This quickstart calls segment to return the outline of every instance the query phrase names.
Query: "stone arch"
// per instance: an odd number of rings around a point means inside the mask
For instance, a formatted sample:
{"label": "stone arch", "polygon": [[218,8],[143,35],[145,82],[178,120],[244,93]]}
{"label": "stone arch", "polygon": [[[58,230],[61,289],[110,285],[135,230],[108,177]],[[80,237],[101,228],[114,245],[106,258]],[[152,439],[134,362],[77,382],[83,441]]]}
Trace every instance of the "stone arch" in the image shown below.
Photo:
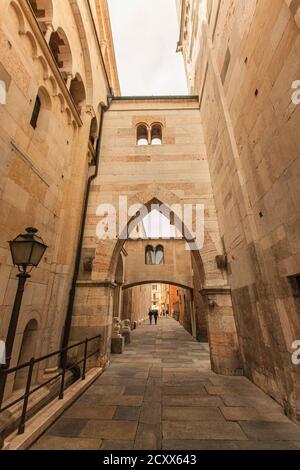
{"label": "stone arch", "polygon": [[32,58],[35,59],[37,58],[38,54],[38,49],[36,41],[33,35],[30,31],[27,31],[25,34],[26,38],[27,37],[31,47],[32,53]]}
{"label": "stone arch", "polygon": [[163,127],[161,123],[157,122],[151,125],[151,145],[161,145],[163,142]]}
{"label": "stone arch", "polygon": [[179,283],[174,280],[162,280],[158,279],[148,280],[145,281],[141,280],[128,284],[123,285],[122,289],[125,290],[138,286],[150,284],[160,284],[171,285],[192,291],[193,289],[192,287],[184,284]]}
{"label": "stone arch", "polygon": [[40,86],[37,94],[32,114],[30,123],[32,128],[36,131],[35,134],[37,139],[41,141],[45,140],[49,126],[49,113],[52,107],[52,101],[47,89],[43,86]]}
{"label": "stone arch", "polygon": [[11,8],[12,8],[17,18],[18,22],[18,30],[19,34],[25,34],[25,20],[22,12],[20,8],[16,2],[12,0],[9,6]]}
{"label": "stone arch", "polygon": [[51,74],[48,79],[51,84],[52,88],[52,91],[53,97],[57,95],[58,91],[58,88],[57,83],[53,76]]}
{"label": "stone arch", "polygon": [[[38,332],[38,323],[36,319],[31,319],[27,324],[24,330],[17,365],[21,365],[29,361],[35,355],[36,349],[37,340]],[[14,382],[14,390],[18,390],[23,389],[26,385],[28,370],[28,368],[23,368],[16,372]]]}
{"label": "stone arch", "polygon": [[72,120],[72,114],[69,108],[66,108],[65,112],[66,110],[66,112],[68,124],[71,124]]}
{"label": "stone arch", "polygon": [[45,109],[50,110],[52,106],[52,103],[51,98],[48,91],[44,86],[40,86],[38,92],[38,96],[40,97],[42,105]]}
{"label": "stone arch", "polygon": [[56,31],[51,34],[49,42],[49,47],[51,51],[55,61],[58,67],[65,82],[67,82],[68,74],[72,74],[72,55],[71,50],[67,36],[63,29],[64,28],[59,27]]}
{"label": "stone arch", "polygon": [[[116,264],[120,253],[127,239],[126,235],[129,227],[139,217],[135,214],[128,222],[123,232],[116,242],[112,254],[107,275],[108,280],[114,277],[116,270]],[[150,210],[152,205],[164,205],[169,211],[171,215],[172,211],[171,208],[173,204],[178,203],[178,198],[173,193],[157,189],[157,194],[161,194],[160,198],[153,196],[149,198],[147,202],[138,201]],[[192,258],[201,278],[203,285],[205,281],[205,272],[202,258],[199,250],[192,249],[191,252]],[[189,245],[193,245],[192,236],[182,220],[180,220],[173,212],[174,221],[174,225],[183,229],[183,237]],[[137,194],[135,202],[139,199]],[[162,192],[163,192],[165,197],[164,198]]]}
{"label": "stone arch", "polygon": [[62,94],[60,93],[59,92],[57,96],[60,104],[60,108],[61,112],[64,112],[65,110],[65,100]]}
{"label": "stone arch", "polygon": [[42,67],[43,71],[43,79],[46,80],[47,80],[49,76],[48,67],[47,63],[44,57],[39,55],[38,60]]}
{"label": "stone arch", "polygon": [[73,12],[75,22],[78,30],[79,38],[81,43],[83,54],[84,66],[85,70],[86,88],[86,95],[87,103],[91,105],[93,102],[93,79],[92,64],[90,52],[89,43],[86,33],[85,27],[80,9],[78,5],[78,0],[70,0],[70,4]]}
{"label": "stone arch", "polygon": [[70,93],[74,101],[74,102],[79,114],[81,114],[81,112],[82,108],[86,101],[86,92],[84,84],[82,79],[79,73],[77,73],[73,80],[71,82],[70,89]]}
{"label": "stone arch", "polygon": [[145,123],[138,123],[136,127],[136,144],[140,146],[148,145],[149,143],[149,128],[147,124]]}
{"label": "stone arch", "polygon": [[155,260],[155,251],[153,245],[150,245],[150,244],[146,246],[145,251],[145,264],[148,265],[153,265]]}
{"label": "stone arch", "polygon": [[163,264],[164,262],[164,249],[163,245],[160,244],[156,246],[155,253],[155,264],[158,265]]}

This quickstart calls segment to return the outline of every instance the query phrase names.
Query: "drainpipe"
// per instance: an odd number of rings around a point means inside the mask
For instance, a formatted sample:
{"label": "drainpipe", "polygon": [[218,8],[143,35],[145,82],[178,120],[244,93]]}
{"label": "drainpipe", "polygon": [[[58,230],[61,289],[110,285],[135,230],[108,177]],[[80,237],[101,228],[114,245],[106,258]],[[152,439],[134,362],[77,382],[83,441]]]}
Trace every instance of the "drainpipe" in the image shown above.
{"label": "drainpipe", "polygon": [[[71,288],[69,292],[69,298],[64,329],[61,347],[63,349],[67,347],[69,342],[72,320],[75,296],[76,291],[76,287],[80,266],[81,255],[83,242],[86,218],[91,184],[98,174],[100,159],[100,151],[103,127],[104,113],[109,109],[111,102],[111,98],[109,97],[107,106],[101,105],[101,109],[99,133],[96,149],[96,164],[95,173],[89,177],[87,182],[84,199],[81,220],[80,231],[76,254],[74,271]],[[61,365],[66,365],[67,357],[67,352],[62,352],[61,357]]]}

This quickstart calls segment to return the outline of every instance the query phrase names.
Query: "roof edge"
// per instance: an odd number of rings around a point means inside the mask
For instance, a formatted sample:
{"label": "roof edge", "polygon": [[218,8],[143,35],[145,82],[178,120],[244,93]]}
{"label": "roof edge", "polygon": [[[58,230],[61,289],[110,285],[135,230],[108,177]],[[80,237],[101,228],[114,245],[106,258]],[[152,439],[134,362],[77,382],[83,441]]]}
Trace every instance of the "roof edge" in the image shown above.
{"label": "roof edge", "polygon": [[114,101],[120,101],[139,100],[199,100],[199,96],[197,95],[164,95],[158,96],[160,95],[156,96],[115,96],[109,97]]}

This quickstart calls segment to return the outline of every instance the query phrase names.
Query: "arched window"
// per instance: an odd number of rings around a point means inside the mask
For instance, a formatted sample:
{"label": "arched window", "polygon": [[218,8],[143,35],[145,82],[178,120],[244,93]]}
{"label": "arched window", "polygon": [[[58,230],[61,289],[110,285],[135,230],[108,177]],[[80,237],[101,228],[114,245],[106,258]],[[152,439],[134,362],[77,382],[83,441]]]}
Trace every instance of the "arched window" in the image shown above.
{"label": "arched window", "polygon": [[73,99],[79,114],[81,114],[81,110],[84,103],[86,99],[86,94],[84,85],[82,80],[79,74],[77,73],[75,77],[71,82],[70,89],[70,93]]}
{"label": "arched window", "polygon": [[151,145],[162,145],[162,126],[159,124],[153,124],[151,128]]}
{"label": "arched window", "polygon": [[53,15],[53,7],[52,0],[29,0],[29,2],[37,20],[44,35],[45,33],[46,35],[47,28],[46,24],[52,21]]}
{"label": "arched window", "polygon": [[145,264],[148,265],[154,265],[155,263],[155,252],[153,246],[149,245],[146,247],[145,254]]}
{"label": "arched window", "polygon": [[145,146],[148,145],[148,129],[146,125],[142,124],[137,127],[137,145],[141,146]]}
{"label": "arched window", "polygon": [[155,254],[155,264],[157,265],[164,264],[164,249],[162,245],[160,245],[156,247]]}
{"label": "arched window", "polygon": [[49,45],[52,54],[65,82],[67,82],[68,76],[72,71],[72,56],[71,51],[67,37],[61,27],[58,30],[52,33],[50,38]]}
{"label": "arched window", "polygon": [[41,101],[39,96],[37,96],[36,99],[31,119],[30,124],[33,129],[36,129],[39,116],[41,108]]}
{"label": "arched window", "polygon": [[44,139],[47,133],[50,120],[49,119],[49,112],[51,108],[51,99],[48,92],[45,87],[40,87],[36,98],[31,118],[30,123],[32,128],[39,131],[39,138]]}

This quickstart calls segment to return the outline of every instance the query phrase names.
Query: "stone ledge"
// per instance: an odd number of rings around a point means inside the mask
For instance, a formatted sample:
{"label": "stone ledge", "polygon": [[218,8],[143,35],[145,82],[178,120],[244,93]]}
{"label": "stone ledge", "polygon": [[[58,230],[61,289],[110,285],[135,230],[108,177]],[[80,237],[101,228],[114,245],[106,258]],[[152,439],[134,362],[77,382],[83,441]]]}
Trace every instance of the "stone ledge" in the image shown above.
{"label": "stone ledge", "polygon": [[103,368],[95,368],[88,372],[85,381],[79,380],[72,386],[65,391],[64,398],[63,400],[56,400],[45,407],[26,423],[26,429],[24,435],[18,435],[16,431],[6,439],[2,450],[26,450],[53,424],[68,407],[81,396],[103,372]]}

